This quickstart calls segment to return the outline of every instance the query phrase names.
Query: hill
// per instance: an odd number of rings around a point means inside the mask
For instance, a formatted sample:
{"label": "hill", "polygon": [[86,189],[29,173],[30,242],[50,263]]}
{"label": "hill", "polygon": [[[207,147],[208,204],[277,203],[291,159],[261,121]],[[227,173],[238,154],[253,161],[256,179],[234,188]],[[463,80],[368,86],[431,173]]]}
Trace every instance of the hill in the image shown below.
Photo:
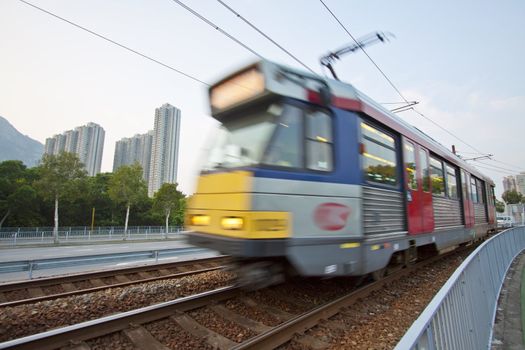
{"label": "hill", "polygon": [[0,161],[11,160],[21,160],[26,166],[31,167],[36,166],[43,154],[44,149],[44,145],[37,141],[27,136],[22,134],[15,128],[4,118],[0,116]]}

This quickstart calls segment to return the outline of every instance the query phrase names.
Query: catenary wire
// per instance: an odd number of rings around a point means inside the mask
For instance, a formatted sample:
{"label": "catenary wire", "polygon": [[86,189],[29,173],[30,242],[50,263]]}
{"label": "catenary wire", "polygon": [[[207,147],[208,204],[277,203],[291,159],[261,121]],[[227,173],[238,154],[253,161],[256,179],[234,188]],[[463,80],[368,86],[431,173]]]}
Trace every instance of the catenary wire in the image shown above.
{"label": "catenary wire", "polygon": [[476,155],[485,155],[483,154],[478,152],[474,152],[458,151],[459,150],[455,151],[460,154]]}
{"label": "catenary wire", "polygon": [[319,0],[325,8],[339,24],[344,30],[352,39],[359,47],[372,63],[379,71],[388,82],[405,102],[407,105],[409,102],[383,71],[376,63],[371,57],[360,43],[356,39],[339,19],[331,9],[327,6],[323,0]]}
{"label": "catenary wire", "polygon": [[[493,156],[489,156],[491,157],[486,160],[491,161],[505,165],[510,166],[516,169],[520,169],[521,170],[512,170],[515,171],[520,171],[525,168],[524,166],[519,166],[504,162],[500,161],[496,159],[495,160]],[[461,151],[457,151],[458,154],[477,155],[484,155],[484,154],[477,152],[471,152]]]}
{"label": "catenary wire", "polygon": [[482,164],[484,164],[482,165],[488,166],[499,169],[506,171],[515,172],[515,170],[502,167],[490,164],[484,163],[486,162],[481,162],[480,160],[476,160],[474,161]]}
{"label": "catenary wire", "polygon": [[253,24],[228,5],[221,0],[217,0],[220,4],[231,12],[257,32],[268,40],[280,49],[297,62],[312,73],[316,75],[318,74],[298,58],[281,45],[274,40],[269,36],[263,32]]}
{"label": "catenary wire", "polygon": [[211,26],[222,34],[224,35],[244,48],[249,51],[253,54],[262,59],[264,59],[264,57],[243,43],[232,35],[228,33],[202,15],[185,4],[178,0],[171,0],[175,3],[182,7],[195,16],[200,19],[207,24]]}
{"label": "catenary wire", "polygon": [[495,169],[487,167],[482,166],[478,164],[470,164],[473,166],[478,168],[482,168],[483,169],[492,171],[498,173],[506,175],[510,175],[510,173],[505,171]]}
{"label": "catenary wire", "polygon": [[498,163],[509,166],[519,169],[521,170],[519,171],[521,171],[525,170],[525,167],[523,166],[518,166],[508,163],[499,161],[495,159],[491,158],[490,160],[491,160]]}
{"label": "catenary wire", "polygon": [[430,118],[426,116],[422,113],[413,108],[411,108],[413,111],[430,122],[444,131],[459,141],[481,154],[488,154],[483,152],[482,152],[473,146],[463,140],[450,131],[445,128]]}
{"label": "catenary wire", "polygon": [[173,67],[158,60],[120,43],[107,37],[97,33],[89,29],[69,20],[49,11],[35,5],[24,0],[18,0],[21,2],[38,10],[58,19],[78,28],[93,35],[111,43],[124,49],[171,70],[188,78],[195,81],[207,86],[211,85],[193,76]]}
{"label": "catenary wire", "polygon": [[[380,102],[380,104],[385,105],[391,105],[402,104],[406,104],[406,102]],[[413,103],[418,101],[409,101],[409,103]]]}
{"label": "catenary wire", "polygon": [[[319,0],[325,8],[359,47],[372,63],[379,71],[387,81],[394,89],[399,95],[406,103],[408,106],[409,102],[403,95],[400,91],[393,83],[377,64],[370,56],[362,46],[339,19],[331,9],[327,6],[323,0]],[[471,145],[461,139],[428,117],[427,117],[413,108],[409,108],[415,112],[452,136],[459,141],[473,149],[478,152],[482,154],[487,154],[480,151]]]}
{"label": "catenary wire", "polygon": [[[151,61],[171,70],[188,78],[207,86],[210,86],[210,84],[188,74],[182,71],[149,56],[95,32],[78,24],[24,0],[18,0],[21,2],[38,10],[76,27],[104,40]],[[210,25],[213,26],[222,33],[236,42],[262,59],[263,57],[212,23],[179,1],[177,0],[172,0],[180,5]],[[411,109],[458,140],[475,150],[480,154],[484,154],[455,135],[413,108]],[[519,167],[492,159],[490,160],[518,168]],[[330,13],[333,13],[326,6],[322,0],[320,0]],[[362,48],[365,53],[365,50]]]}

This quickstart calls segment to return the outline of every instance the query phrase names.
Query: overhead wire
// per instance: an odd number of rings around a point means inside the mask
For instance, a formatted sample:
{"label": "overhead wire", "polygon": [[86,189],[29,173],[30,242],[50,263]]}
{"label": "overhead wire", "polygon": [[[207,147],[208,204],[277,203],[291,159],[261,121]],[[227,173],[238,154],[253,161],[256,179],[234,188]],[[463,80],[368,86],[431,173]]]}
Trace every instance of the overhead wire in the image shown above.
{"label": "overhead wire", "polygon": [[[523,171],[525,168],[525,166],[519,166],[504,162],[500,161],[496,159],[495,160],[493,156],[489,156],[487,160],[490,161],[509,166],[514,168],[516,169],[507,169],[515,172],[519,171]],[[461,154],[474,155],[483,155],[482,153],[476,152],[457,151],[457,153]],[[486,164],[489,165],[491,164]],[[518,169],[520,170],[515,170]]]}
{"label": "overhead wire", "polygon": [[484,165],[489,166],[494,168],[503,170],[511,172],[516,172],[515,170],[501,167],[495,165],[489,164],[482,162],[479,160],[475,160],[475,161]]}
{"label": "overhead wire", "polygon": [[323,0],[319,0],[325,8],[339,24],[344,30],[360,48],[363,52],[388,82],[405,102],[407,105],[409,102],[400,91],[371,57],[364,48],[339,19],[331,9],[327,6]]}
{"label": "overhead wire", "polygon": [[491,158],[490,160],[491,160],[498,163],[509,166],[519,169],[521,170],[519,171],[521,171],[525,170],[525,166],[518,166],[508,163],[499,161],[495,159]]}
{"label": "overhead wire", "polygon": [[487,167],[479,165],[480,164],[475,164],[471,163],[471,165],[477,167],[477,168],[481,168],[487,170],[488,170],[502,174],[507,175],[512,175],[508,172],[504,171]]}
{"label": "overhead wire", "polygon": [[297,62],[312,73],[316,75],[318,74],[307,65],[289,51],[270,37],[244,17],[241,15],[231,7],[225,3],[221,0],[217,0],[220,4],[231,12],[257,32],[276,46]]}
{"label": "overhead wire", "polygon": [[[385,105],[391,105],[402,104],[406,104],[406,102],[380,102],[380,104]],[[409,101],[409,103],[414,103],[418,101],[416,101]]]}
{"label": "overhead wire", "polygon": [[[67,19],[43,8],[33,4],[25,0],[18,0],[21,2],[51,16],[69,24],[90,34],[144,58],[160,65],[192,80],[207,86],[212,85],[183,71],[125,45]],[[178,0],[171,0],[188,11],[226,36],[260,58],[265,58],[231,35],[220,28],[200,14]],[[217,1],[234,13],[258,32],[312,72],[316,74],[288,51],[265,34],[220,0]],[[432,123],[458,140],[473,149],[480,154],[485,154],[452,133],[420,112],[411,107],[410,109]],[[361,46],[362,50],[387,80],[407,103],[409,103],[384,73]],[[322,0],[319,0],[345,30],[351,38],[359,44],[352,35]],[[496,160],[492,158],[489,160],[517,168],[522,168],[514,165]],[[494,167],[502,169],[511,170],[495,166]],[[489,164],[481,163],[489,166],[493,166]]]}
{"label": "overhead wire", "polygon": [[207,86],[211,86],[212,85],[206,82],[165,63],[164,63],[159,60],[140,52],[116,41],[105,36],[97,33],[72,21],[58,15],[52,12],[24,0],[18,0],[21,2],[36,9],[60,20],[67,23],[88,33],[99,38],[100,38],[117,46],[151,61],[171,70],[192,80],[200,83]]}
{"label": "overhead wire", "polygon": [[[383,71],[362,46],[339,19],[335,14],[326,4],[323,0],[319,0],[325,8],[359,47],[372,63],[379,71],[387,81],[394,89],[405,102],[409,106],[409,102]],[[403,112],[408,110],[412,110],[453,137],[459,141],[473,149],[478,152],[482,154],[487,154],[480,151],[451,132],[446,129],[430,118],[426,116],[412,107],[400,111]]]}
{"label": "overhead wire", "polygon": [[453,137],[457,140],[468,146],[477,152],[481,154],[488,154],[483,152],[482,152],[473,146],[463,140],[456,135],[439,124],[430,118],[426,116],[422,113],[413,108],[411,108],[413,111],[422,117],[441,129]]}
{"label": "overhead wire", "polygon": [[230,34],[202,15],[179,0],[171,0],[198,18],[224,35],[244,48],[249,51],[253,54],[262,59],[265,58],[260,54]]}

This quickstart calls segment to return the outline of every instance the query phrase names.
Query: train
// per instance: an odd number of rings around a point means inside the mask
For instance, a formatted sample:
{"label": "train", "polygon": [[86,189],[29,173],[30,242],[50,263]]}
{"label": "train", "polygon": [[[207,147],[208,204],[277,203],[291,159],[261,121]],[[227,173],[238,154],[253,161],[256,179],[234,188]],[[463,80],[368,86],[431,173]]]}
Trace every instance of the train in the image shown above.
{"label": "train", "polygon": [[435,140],[382,106],[349,84],[262,59],[225,77],[209,88],[211,114],[221,125],[197,181],[196,191],[189,200],[185,219],[189,244],[218,251],[231,257],[241,284],[262,286],[277,283],[291,275],[310,277],[368,276],[380,279],[392,267],[403,267],[429,254],[435,254],[485,238],[488,233],[496,230],[494,182]]}

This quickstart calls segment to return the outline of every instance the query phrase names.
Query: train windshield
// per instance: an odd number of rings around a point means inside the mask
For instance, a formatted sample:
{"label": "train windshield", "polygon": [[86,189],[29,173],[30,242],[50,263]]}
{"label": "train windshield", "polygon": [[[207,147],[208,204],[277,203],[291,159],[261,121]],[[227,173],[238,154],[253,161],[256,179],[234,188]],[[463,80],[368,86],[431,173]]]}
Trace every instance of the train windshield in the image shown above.
{"label": "train windshield", "polygon": [[[291,154],[299,154],[300,142],[293,142],[296,137],[286,138],[292,134],[301,132],[301,125],[302,113],[300,109],[290,105],[278,103],[272,103],[254,111],[245,113],[225,121],[219,130],[215,144],[211,150],[205,170],[211,170],[221,168],[230,168],[248,166],[263,163],[276,163],[284,160],[278,159],[277,154],[284,151]],[[274,144],[269,147],[270,143]]]}

